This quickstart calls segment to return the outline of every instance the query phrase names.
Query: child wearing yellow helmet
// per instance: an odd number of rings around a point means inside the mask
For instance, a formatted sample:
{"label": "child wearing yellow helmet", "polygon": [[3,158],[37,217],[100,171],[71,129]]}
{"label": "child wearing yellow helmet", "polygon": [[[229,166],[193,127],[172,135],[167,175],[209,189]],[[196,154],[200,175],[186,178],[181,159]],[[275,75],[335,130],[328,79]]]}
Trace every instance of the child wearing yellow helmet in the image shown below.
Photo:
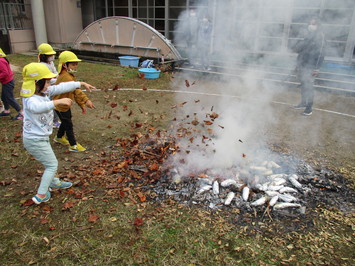
{"label": "child wearing yellow helmet", "polygon": [[0,117],[3,117],[10,116],[10,106],[14,108],[18,113],[19,114],[15,117],[11,119],[13,120],[22,120],[23,118],[23,112],[21,107],[14,97],[14,84],[15,86],[13,75],[14,75],[11,69],[9,62],[6,57],[6,55],[0,47],[0,81],[2,85],[1,99],[3,103],[4,107],[4,110],[0,113]]}
{"label": "child wearing yellow helmet", "polygon": [[[72,115],[71,111],[70,106],[58,106],[55,110],[59,117],[62,122],[58,130],[57,135],[54,139],[55,142],[65,145],[69,145],[69,151],[78,152],[87,150],[77,142],[75,137],[73,128]],[[58,69],[59,75],[56,84],[59,84],[63,82],[74,81],[76,80],[74,74],[77,70],[78,64],[81,60],[71,51],[63,51],[59,56],[59,62]],[[91,109],[96,107],[94,105],[84,92],[78,88],[77,90],[58,95],[54,97],[54,99],[69,98],[74,101],[79,105],[82,110],[82,114],[86,114],[86,107]]]}
{"label": "child wearing yellow helmet", "polygon": [[[56,53],[50,44],[46,43],[43,43],[38,46],[38,56],[39,62],[45,65],[52,73],[56,74],[56,76],[55,77],[51,79],[51,85],[54,85],[56,82],[58,74],[57,70],[54,64],[55,55]],[[54,116],[53,127],[58,129],[61,123],[59,118],[57,114],[54,111]]]}
{"label": "child wearing yellow helmet", "polygon": [[46,43],[43,43],[38,46],[38,56],[39,62],[45,65],[52,73],[56,74],[56,76],[55,77],[51,79],[51,85],[55,84],[58,73],[56,68],[54,64],[55,54],[57,53],[53,50],[52,46]]}
{"label": "child wearing yellow helmet", "polygon": [[29,153],[45,167],[37,193],[32,199],[37,204],[48,201],[51,196],[49,189],[65,189],[72,186],[72,182],[65,182],[56,177],[58,162],[49,141],[49,137],[52,133],[53,113],[54,108],[60,106],[71,106],[72,100],[68,98],[64,98],[53,100],[49,99],[54,95],[74,90],[83,85],[87,90],[91,91],[94,87],[84,82],[72,82],[62,83],[58,85],[50,85],[50,80],[57,75],[51,73],[47,67],[40,63],[30,63],[23,68],[23,82],[20,94],[23,98],[24,115],[23,128],[23,142],[24,146]]}

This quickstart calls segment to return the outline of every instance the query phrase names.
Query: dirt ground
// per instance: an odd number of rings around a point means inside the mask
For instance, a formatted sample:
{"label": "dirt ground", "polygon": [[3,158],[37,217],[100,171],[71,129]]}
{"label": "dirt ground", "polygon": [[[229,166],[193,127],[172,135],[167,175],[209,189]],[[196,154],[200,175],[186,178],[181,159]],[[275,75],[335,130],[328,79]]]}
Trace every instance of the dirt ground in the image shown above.
{"label": "dirt ground", "polygon": [[284,147],[291,151],[296,155],[307,160],[314,165],[329,167],[341,171],[344,167],[349,169],[348,177],[354,181],[355,167],[355,97],[332,94],[325,92],[316,92],[313,114],[308,117],[300,115],[301,111],[290,108],[293,104],[298,103],[299,95],[298,91],[287,91],[275,96],[275,100],[287,103],[290,105],[277,104],[273,104],[274,111],[277,122],[274,127],[269,127],[270,142]]}

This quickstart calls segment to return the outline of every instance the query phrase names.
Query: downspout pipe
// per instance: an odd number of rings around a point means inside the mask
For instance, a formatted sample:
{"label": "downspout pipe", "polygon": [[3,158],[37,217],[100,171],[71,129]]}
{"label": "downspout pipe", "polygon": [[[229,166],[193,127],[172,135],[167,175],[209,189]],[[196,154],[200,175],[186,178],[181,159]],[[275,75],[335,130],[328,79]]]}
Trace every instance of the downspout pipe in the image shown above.
{"label": "downspout pipe", "polygon": [[35,35],[36,47],[43,43],[47,43],[48,42],[46,28],[45,17],[44,13],[43,0],[31,0],[31,6],[33,21],[34,31]]}

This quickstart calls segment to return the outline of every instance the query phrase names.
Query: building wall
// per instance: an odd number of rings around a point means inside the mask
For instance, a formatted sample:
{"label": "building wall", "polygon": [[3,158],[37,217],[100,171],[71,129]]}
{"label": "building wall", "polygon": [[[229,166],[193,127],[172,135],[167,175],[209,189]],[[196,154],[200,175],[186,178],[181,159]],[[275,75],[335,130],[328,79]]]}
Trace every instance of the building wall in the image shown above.
{"label": "building wall", "polygon": [[1,1],[0,4],[0,41],[2,49],[7,53],[15,53],[26,52],[35,48],[35,39],[33,29],[32,14],[31,9],[30,0],[26,0],[22,2],[8,1]]}
{"label": "building wall", "polygon": [[25,30],[9,30],[8,32],[10,44],[10,48],[12,53],[17,53],[26,52],[35,49],[36,45],[34,32],[33,29],[29,29]]}
{"label": "building wall", "polygon": [[81,1],[75,0],[44,0],[44,7],[46,23],[48,42],[56,46],[65,47],[69,46],[75,39],[83,29],[81,5]]}
{"label": "building wall", "polygon": [[355,0],[247,0],[222,0],[206,0],[90,0],[86,1],[82,0],[82,5],[92,8],[93,16],[87,18],[93,21],[108,16],[129,16],[140,20],[153,27],[174,42],[174,38],[178,33],[176,26],[182,18],[180,14],[186,10],[195,9],[202,13],[206,13],[213,19],[217,31],[225,32],[225,38],[218,38],[212,42],[217,45],[212,47],[213,52],[221,48],[220,41],[224,46],[227,42],[238,50],[247,51],[253,53],[289,54],[296,42],[303,38],[302,32],[313,15],[321,18],[327,42],[327,58],[348,61],[355,60],[354,50],[355,42]]}

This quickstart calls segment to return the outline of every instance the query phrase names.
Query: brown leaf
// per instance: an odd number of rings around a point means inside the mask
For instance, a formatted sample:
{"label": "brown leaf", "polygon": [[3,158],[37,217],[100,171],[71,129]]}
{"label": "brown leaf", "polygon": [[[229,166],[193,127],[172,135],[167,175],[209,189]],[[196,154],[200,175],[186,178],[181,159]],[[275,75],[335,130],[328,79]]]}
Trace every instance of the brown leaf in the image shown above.
{"label": "brown leaf", "polygon": [[139,192],[138,194],[137,192],[137,196],[139,197],[140,202],[145,202],[146,201],[146,197],[143,193]]}
{"label": "brown leaf", "polygon": [[195,118],[191,123],[192,125],[197,126],[199,123],[197,119]]}
{"label": "brown leaf", "polygon": [[95,223],[99,218],[99,216],[91,214],[90,216],[89,214],[88,221],[88,222]]}
{"label": "brown leaf", "polygon": [[26,201],[21,204],[24,206],[30,206],[34,204],[33,200],[31,199],[27,199]]}
{"label": "brown leaf", "polygon": [[188,80],[185,80],[185,85],[186,87],[190,87],[190,84]]}
{"label": "brown leaf", "polygon": [[49,222],[48,219],[47,219],[43,217],[40,219],[40,224],[42,224],[43,225],[48,223]]}
{"label": "brown leaf", "polygon": [[213,113],[209,115],[212,120],[213,118],[213,120],[219,117],[220,116],[216,113],[214,111]]}
{"label": "brown leaf", "polygon": [[157,163],[153,163],[152,166],[151,164],[149,169],[152,171],[157,171],[159,169],[159,165]]}
{"label": "brown leaf", "polygon": [[73,201],[69,202],[64,203],[62,210],[68,210],[74,206],[75,204],[75,202]]}
{"label": "brown leaf", "polygon": [[134,224],[136,227],[144,225],[143,224],[143,219],[139,218],[136,218],[134,222]]}
{"label": "brown leaf", "polygon": [[117,84],[116,84],[113,89],[113,91],[121,89],[120,88],[118,84]]}
{"label": "brown leaf", "polygon": [[121,169],[127,166],[128,165],[128,161],[126,160],[125,160],[124,161],[120,163],[114,167],[114,170]]}
{"label": "brown leaf", "polygon": [[213,123],[213,122],[206,120],[204,120],[205,125],[212,125]]}
{"label": "brown leaf", "polygon": [[54,211],[53,210],[54,208],[47,205],[43,206],[42,210],[46,212]]}
{"label": "brown leaf", "polygon": [[112,107],[110,108],[114,108],[118,106],[118,104],[114,102],[112,102],[110,106]]}
{"label": "brown leaf", "polygon": [[148,89],[145,87],[143,87],[142,90],[146,91]]}
{"label": "brown leaf", "polygon": [[0,185],[5,186],[13,184],[12,183],[12,181],[4,180],[5,181],[0,181]]}
{"label": "brown leaf", "polygon": [[75,194],[74,197],[76,199],[82,199],[83,197],[83,195],[81,194]]}
{"label": "brown leaf", "polygon": [[103,170],[98,168],[99,169],[95,169],[92,173],[92,175],[102,175],[103,174]]}

